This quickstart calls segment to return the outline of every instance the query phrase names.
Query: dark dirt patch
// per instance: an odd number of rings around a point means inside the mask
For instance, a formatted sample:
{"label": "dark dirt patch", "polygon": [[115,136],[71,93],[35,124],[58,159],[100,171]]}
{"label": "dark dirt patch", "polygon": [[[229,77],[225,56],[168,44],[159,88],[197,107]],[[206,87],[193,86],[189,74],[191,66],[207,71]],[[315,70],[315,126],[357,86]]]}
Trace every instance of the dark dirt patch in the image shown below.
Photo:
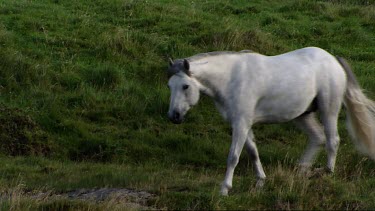
{"label": "dark dirt patch", "polygon": [[16,187],[18,188],[7,190],[0,190],[0,202],[7,201],[11,203],[17,203],[22,199],[31,201],[41,208],[46,205],[45,202],[48,202],[51,207],[47,208],[47,211],[51,209],[55,210],[56,206],[60,209],[63,204],[58,203],[64,202],[67,207],[68,207],[77,203],[86,203],[92,206],[97,206],[97,208],[108,208],[118,210],[153,210],[157,208],[150,206],[154,204],[156,199],[156,195],[145,191],[138,191],[133,189],[119,188],[82,189],[66,192],[56,192],[52,190],[30,190],[26,191],[21,187]]}
{"label": "dark dirt patch", "polygon": [[109,198],[115,198],[118,200],[123,200],[136,203],[138,204],[147,205],[147,203],[150,199],[154,197],[154,195],[150,193],[143,191],[138,191],[130,189],[112,188],[102,188],[100,189],[81,189],[74,191],[66,193],[64,194],[69,198],[75,199],[86,200],[103,201]]}
{"label": "dark dirt patch", "polygon": [[88,201],[96,203],[101,203],[110,201],[113,204],[120,204],[124,207],[135,209],[145,209],[149,210],[154,209],[148,205],[154,200],[156,196],[155,195],[145,191],[139,191],[131,189],[119,188],[101,188],[99,189],[80,189],[68,192],[59,193],[47,192],[37,192],[39,193],[31,192],[25,194],[28,195],[32,198],[39,200],[50,199],[54,199],[58,198],[60,199],[77,200]]}

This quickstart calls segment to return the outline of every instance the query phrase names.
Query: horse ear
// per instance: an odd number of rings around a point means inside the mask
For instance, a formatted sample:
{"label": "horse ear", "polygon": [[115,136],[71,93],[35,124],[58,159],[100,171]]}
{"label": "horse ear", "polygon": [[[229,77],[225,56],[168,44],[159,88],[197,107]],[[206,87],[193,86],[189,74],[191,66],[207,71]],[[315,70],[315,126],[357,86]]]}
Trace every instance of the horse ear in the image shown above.
{"label": "horse ear", "polygon": [[184,67],[184,72],[189,76],[191,76],[190,68],[190,64],[189,64],[188,60],[184,59],[183,63]]}
{"label": "horse ear", "polygon": [[172,59],[172,58],[169,57],[169,66],[172,66],[174,63]]}

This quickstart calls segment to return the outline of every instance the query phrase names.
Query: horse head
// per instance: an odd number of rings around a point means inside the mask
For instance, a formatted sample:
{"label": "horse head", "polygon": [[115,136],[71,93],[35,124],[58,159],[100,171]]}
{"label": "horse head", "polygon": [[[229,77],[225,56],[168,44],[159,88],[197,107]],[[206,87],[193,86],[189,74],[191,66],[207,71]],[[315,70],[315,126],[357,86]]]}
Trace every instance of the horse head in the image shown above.
{"label": "horse head", "polygon": [[169,79],[168,86],[171,92],[170,100],[170,104],[168,114],[169,119],[174,123],[178,124],[182,123],[185,115],[190,108],[198,102],[200,96],[198,83],[192,77],[188,60],[184,59],[180,59],[174,61],[170,59],[169,63],[169,67],[167,71]]}

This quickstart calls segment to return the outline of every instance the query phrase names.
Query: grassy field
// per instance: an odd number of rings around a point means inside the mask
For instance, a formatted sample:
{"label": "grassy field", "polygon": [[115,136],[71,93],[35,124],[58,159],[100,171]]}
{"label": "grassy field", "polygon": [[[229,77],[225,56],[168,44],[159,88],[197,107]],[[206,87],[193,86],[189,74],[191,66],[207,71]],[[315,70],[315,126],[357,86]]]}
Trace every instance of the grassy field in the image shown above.
{"label": "grassy field", "polygon": [[[337,161],[337,169],[334,175],[322,175],[308,179],[299,177],[295,170],[295,165],[306,144],[306,137],[293,124],[273,125],[257,125],[254,130],[261,159],[268,177],[265,187],[259,191],[255,189],[255,176],[247,156],[243,155],[235,172],[234,185],[229,197],[222,197],[217,193],[225,171],[226,157],[229,150],[231,130],[219,115],[210,99],[202,97],[200,104],[191,110],[184,125],[172,125],[166,117],[169,101],[166,72],[168,57],[181,58],[206,51],[251,49],[264,54],[273,55],[308,46],[316,46],[348,59],[368,97],[375,98],[375,0],[302,0],[298,1],[256,0],[157,1],[137,0],[98,0],[86,1],[64,0],[1,0],[0,8],[0,209],[27,210],[41,209],[80,210],[125,209],[112,201],[99,203],[51,198],[42,200],[31,197],[27,193],[41,191],[59,193],[84,188],[119,187],[149,191],[157,196],[147,205],[159,209],[375,209],[375,163],[357,152],[348,137],[344,122],[345,114],[340,115],[339,130],[342,139]],[[314,167],[324,167],[325,153],[321,153]]]}

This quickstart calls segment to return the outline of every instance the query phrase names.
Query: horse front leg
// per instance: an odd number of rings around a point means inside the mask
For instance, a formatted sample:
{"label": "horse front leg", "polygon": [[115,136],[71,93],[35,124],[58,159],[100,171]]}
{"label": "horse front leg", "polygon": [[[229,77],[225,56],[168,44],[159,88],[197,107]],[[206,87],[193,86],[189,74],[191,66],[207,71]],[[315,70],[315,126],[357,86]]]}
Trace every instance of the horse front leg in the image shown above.
{"label": "horse front leg", "polygon": [[221,186],[221,194],[225,196],[229,195],[228,194],[228,190],[232,188],[232,184],[233,176],[235,168],[238,163],[241,152],[246,141],[247,136],[249,129],[248,124],[243,123],[245,122],[241,122],[236,124],[232,124],[233,132],[232,137],[232,141],[227,161],[227,168],[225,178]]}

